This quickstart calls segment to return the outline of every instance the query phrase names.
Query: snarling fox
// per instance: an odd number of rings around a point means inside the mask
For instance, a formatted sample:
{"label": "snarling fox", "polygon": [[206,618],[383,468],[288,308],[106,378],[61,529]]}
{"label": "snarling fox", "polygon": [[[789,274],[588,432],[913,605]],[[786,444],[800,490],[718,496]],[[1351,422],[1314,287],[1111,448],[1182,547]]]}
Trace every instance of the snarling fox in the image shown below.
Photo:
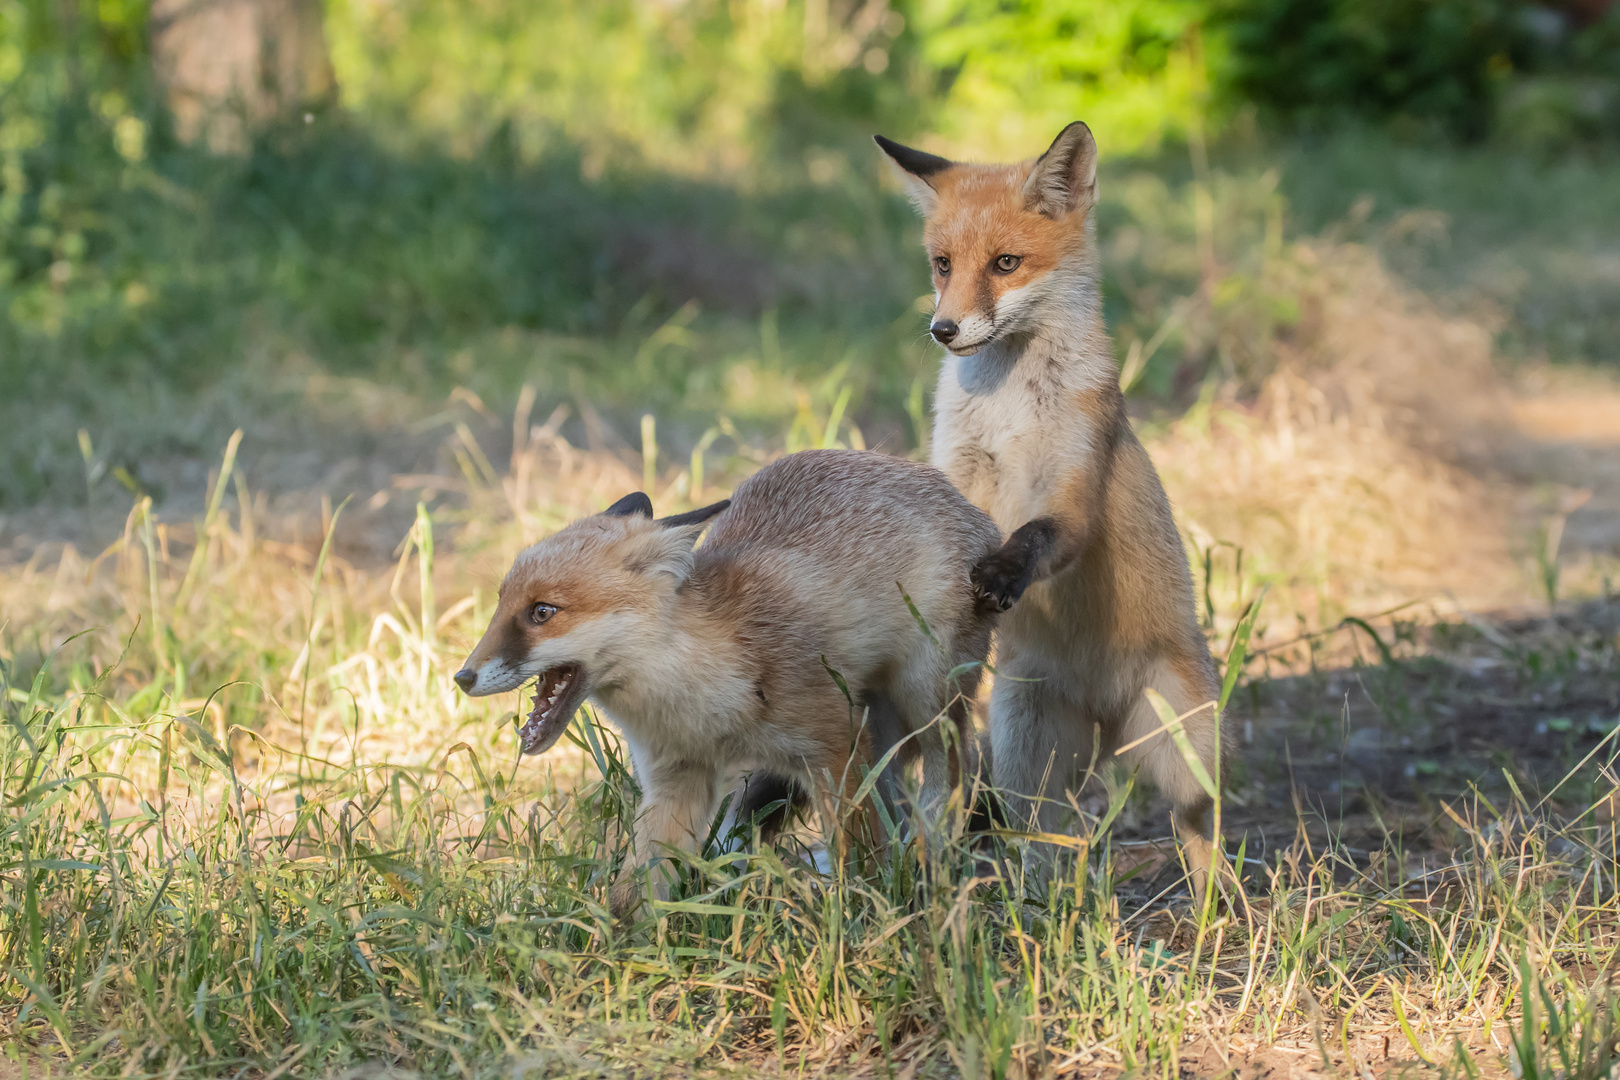
{"label": "snarling fox", "polygon": [[934,405],[931,460],[1009,535],[1003,547],[975,570],[974,581],[990,607],[1010,610],[997,631],[997,671],[989,705],[992,774],[1016,816],[1048,833],[1066,828],[1073,793],[1092,765],[1123,747],[1171,800],[1196,891],[1202,892],[1213,856],[1206,831],[1210,799],[1145,698],[1144,689],[1155,688],[1182,714],[1190,744],[1213,777],[1219,731],[1209,704],[1218,692],[1212,660],[1197,621],[1187,558],[1156,470],[1131,428],[1102,316],[1096,229],[1097,151],[1090,129],[1076,121],[1037,158],[1009,165],[963,164],[876,138],[899,169],[921,214],[936,298],[930,333],[945,349]]}
{"label": "snarling fox", "polygon": [[[587,696],[623,731],[642,793],[630,862],[610,895],[610,907],[622,917],[640,898],[636,870],[660,860],[668,847],[693,851],[711,826],[723,784],[750,765],[816,795],[825,822],[836,822],[870,766],[895,743],[923,760],[923,810],[942,811],[971,739],[970,705],[995,618],[976,602],[969,574],[1002,540],[994,524],[931,466],[868,452],[819,450],[785,456],[741,483],[730,501],[656,520],[648,497],[637,492],[519,553],[501,587],[494,617],[455,680],[470,695],[495,694],[534,682],[534,708],[519,733],[524,754],[537,754],[553,746]],[[853,823],[876,840],[875,822],[865,802]],[[654,890],[667,896],[666,875],[653,874]]]}

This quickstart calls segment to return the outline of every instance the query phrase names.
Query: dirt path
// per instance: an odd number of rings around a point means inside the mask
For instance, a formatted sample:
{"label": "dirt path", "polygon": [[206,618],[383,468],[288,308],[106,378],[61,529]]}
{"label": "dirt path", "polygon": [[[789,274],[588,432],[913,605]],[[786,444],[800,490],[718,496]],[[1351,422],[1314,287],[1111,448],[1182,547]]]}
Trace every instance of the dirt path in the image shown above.
{"label": "dirt path", "polygon": [[1533,390],[1513,403],[1512,416],[1517,427],[1536,449],[1526,464],[1530,483],[1551,483],[1561,490],[1545,493],[1567,516],[1560,545],[1564,553],[1620,556],[1620,390],[1612,381],[1570,374],[1539,391]]}

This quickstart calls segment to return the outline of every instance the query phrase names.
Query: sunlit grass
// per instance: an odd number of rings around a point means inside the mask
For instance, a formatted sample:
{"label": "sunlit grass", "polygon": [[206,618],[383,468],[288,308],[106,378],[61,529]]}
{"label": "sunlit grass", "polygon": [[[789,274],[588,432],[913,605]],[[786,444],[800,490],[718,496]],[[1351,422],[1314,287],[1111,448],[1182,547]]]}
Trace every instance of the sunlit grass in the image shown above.
{"label": "sunlit grass", "polygon": [[[1113,776],[1105,802],[1086,808],[1072,871],[1045,886],[1020,876],[1017,837],[1001,837],[998,862],[957,823],[944,847],[909,843],[855,871],[825,872],[803,856],[820,829],[813,820],[780,849],[704,852],[685,861],[675,897],[616,927],[604,908],[635,790],[613,732],[581,714],[571,744],[538,761],[516,759],[506,700],[475,702],[456,694],[447,676],[487,618],[492,597],[476,565],[654,478],[654,499],[673,509],[732,485],[751,457],[722,436],[710,441],[701,482],[690,459],[658,464],[656,422],[640,457],[580,451],[524,413],[513,459],[497,468],[470,433],[457,432],[464,495],[435,514],[421,507],[391,567],[351,564],[332,544],[271,542],[226,453],[197,522],[170,521],[139,500],[119,540],[98,558],[6,572],[0,779],[6,803],[0,860],[0,1011],[11,1053],[32,1061],[137,1075],[325,1074],[370,1061],[431,1075],[792,1074],[1018,1076],[1205,1070],[1279,1045],[1353,1069],[1428,1062],[1455,1074],[1517,1065],[1520,1076],[1603,1076],[1614,1059],[1616,1005],[1603,986],[1620,940],[1614,821],[1535,793],[1447,801],[1438,812],[1450,846],[1418,849],[1394,826],[1370,849],[1341,838],[1308,810],[1256,860],[1245,835],[1226,837],[1245,887],[1209,911],[1191,911],[1173,873],[1161,896],[1139,890],[1172,849],[1120,842],[1104,827],[1132,801],[1130,777]],[[1246,587],[1236,567],[1209,590],[1220,652]],[[1598,767],[1613,768],[1612,733],[1577,767],[1568,792],[1602,790]],[[848,428],[813,410],[797,440],[848,441]],[[1224,445],[1196,415],[1172,434],[1206,455]],[[341,536],[345,506],[332,506],[324,536]],[[1155,443],[1172,465],[1183,459],[1172,438]],[[1283,611],[1294,583],[1272,580]]]}

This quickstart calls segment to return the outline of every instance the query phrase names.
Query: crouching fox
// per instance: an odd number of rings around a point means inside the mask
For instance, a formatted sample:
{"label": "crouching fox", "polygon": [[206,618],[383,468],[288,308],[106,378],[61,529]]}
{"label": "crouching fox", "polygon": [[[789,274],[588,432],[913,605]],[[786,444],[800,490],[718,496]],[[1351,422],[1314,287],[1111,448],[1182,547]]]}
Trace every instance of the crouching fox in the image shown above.
{"label": "crouching fox", "polygon": [[[970,706],[995,616],[976,605],[969,572],[1001,544],[997,527],[931,466],[868,452],[823,450],[785,456],[742,483],[730,501],[656,520],[648,497],[638,492],[519,553],[502,585],[492,622],[455,680],[471,696],[502,693],[534,680],[535,707],[520,730],[523,753],[536,755],[556,743],[584,698],[591,697],[625,734],[643,798],[634,831],[633,856],[611,893],[609,906],[622,917],[641,895],[633,875],[672,847],[693,851],[712,823],[723,784],[751,765],[814,794],[829,825],[884,749],[914,732],[900,756],[922,756],[924,808],[940,808],[961,772],[958,752],[970,744]],[[870,831],[874,822],[865,810],[851,823]],[[666,875],[654,874],[654,889],[667,896]],[[950,730],[923,730],[938,716]],[[712,518],[708,540],[693,547]]]}

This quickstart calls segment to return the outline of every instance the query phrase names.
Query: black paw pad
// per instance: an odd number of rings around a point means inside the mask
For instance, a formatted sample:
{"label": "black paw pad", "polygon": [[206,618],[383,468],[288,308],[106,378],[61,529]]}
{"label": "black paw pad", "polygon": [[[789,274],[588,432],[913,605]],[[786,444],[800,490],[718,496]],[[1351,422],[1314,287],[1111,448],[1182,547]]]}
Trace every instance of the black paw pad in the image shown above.
{"label": "black paw pad", "polygon": [[1022,560],[1009,558],[1002,552],[997,552],[983,560],[971,571],[970,578],[980,613],[998,613],[1006,611],[1022,596],[1029,583],[1028,567]]}

